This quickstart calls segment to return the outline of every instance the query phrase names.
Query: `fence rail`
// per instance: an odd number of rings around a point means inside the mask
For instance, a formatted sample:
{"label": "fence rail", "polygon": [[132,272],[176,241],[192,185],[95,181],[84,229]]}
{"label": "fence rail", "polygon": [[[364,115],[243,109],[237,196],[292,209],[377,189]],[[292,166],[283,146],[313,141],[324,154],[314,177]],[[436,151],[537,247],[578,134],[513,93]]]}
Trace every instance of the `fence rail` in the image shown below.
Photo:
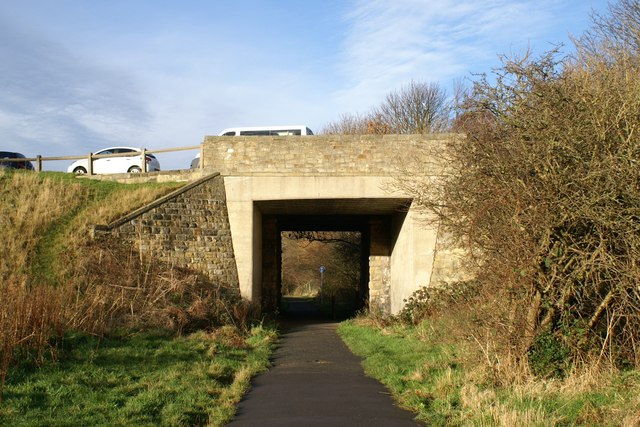
{"label": "fence rail", "polygon": [[[29,158],[0,158],[0,162],[14,162],[18,163],[35,162],[35,171],[39,172],[43,170],[42,166],[43,162],[48,161],[73,160],[88,159],[88,174],[93,174],[93,161],[97,159],[117,157],[135,157],[128,153],[120,153],[97,155],[90,153],[88,155],[70,156],[54,156],[44,157],[39,155]],[[200,153],[199,168],[204,168],[204,162],[203,149],[204,143],[198,145],[169,148],[153,150],[148,150],[142,147],[139,155],[145,172],[147,167],[145,157],[148,154],[155,154],[199,149]]]}

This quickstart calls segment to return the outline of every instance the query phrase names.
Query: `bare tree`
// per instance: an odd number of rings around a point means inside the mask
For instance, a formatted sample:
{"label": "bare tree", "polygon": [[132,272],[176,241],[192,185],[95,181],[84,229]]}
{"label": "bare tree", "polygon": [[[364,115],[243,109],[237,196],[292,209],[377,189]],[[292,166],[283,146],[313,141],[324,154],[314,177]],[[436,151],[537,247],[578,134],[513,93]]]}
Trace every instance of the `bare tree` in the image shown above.
{"label": "bare tree", "polygon": [[323,129],[322,134],[404,134],[441,132],[449,127],[449,115],[451,111],[446,92],[436,83],[428,83],[412,81],[398,91],[390,92],[380,106],[365,114],[343,114],[336,122],[331,122]]}
{"label": "bare tree", "polygon": [[609,16],[596,16],[591,30],[578,46],[581,54],[576,58],[560,58],[556,50],[538,57],[504,58],[502,67],[475,82],[472,94],[465,99],[458,124],[468,137],[449,142],[446,153],[438,153],[446,164],[448,174],[438,181],[421,181],[416,176],[399,181],[399,186],[415,195],[414,202],[437,216],[444,228],[470,250],[482,299],[474,309],[475,315],[511,355],[526,361],[541,345],[547,354],[556,351],[549,342],[571,351],[576,358],[609,356],[611,361],[640,365],[640,226],[640,139],[640,61],[636,61],[640,28],[640,2],[623,0],[611,7]]}
{"label": "bare tree", "polygon": [[610,60],[621,55],[638,59],[640,55],[640,0],[618,0],[618,2],[609,4],[607,14],[592,12],[591,17],[593,24],[579,39],[575,40],[577,50],[579,55],[592,57],[599,56]]}
{"label": "bare tree", "polygon": [[446,91],[436,83],[429,83],[412,81],[398,91],[393,91],[386,96],[385,100],[375,111],[380,118],[390,128],[390,133],[407,134],[416,133],[420,134],[443,131],[448,125],[449,109]]}
{"label": "bare tree", "polygon": [[324,134],[342,134],[351,135],[368,134],[368,124],[372,119],[371,114],[366,114],[362,115],[358,114],[342,114],[337,121],[328,123],[321,132]]}

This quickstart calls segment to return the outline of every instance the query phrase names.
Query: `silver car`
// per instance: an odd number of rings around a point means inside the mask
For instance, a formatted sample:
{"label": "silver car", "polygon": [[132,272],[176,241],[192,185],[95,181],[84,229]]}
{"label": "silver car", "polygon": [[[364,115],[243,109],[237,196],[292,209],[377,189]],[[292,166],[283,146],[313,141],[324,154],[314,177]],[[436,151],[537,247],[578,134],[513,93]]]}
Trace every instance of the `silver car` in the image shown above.
{"label": "silver car", "polygon": [[[144,169],[141,159],[141,149],[130,147],[110,147],[97,151],[94,155],[120,154],[131,153],[131,156],[124,156],[103,158],[93,159],[93,174],[141,173]],[[66,171],[80,175],[88,173],[88,159],[80,159],[71,164]],[[145,156],[146,167],[148,172],[153,171],[160,171],[160,164],[153,154],[146,153]]]}

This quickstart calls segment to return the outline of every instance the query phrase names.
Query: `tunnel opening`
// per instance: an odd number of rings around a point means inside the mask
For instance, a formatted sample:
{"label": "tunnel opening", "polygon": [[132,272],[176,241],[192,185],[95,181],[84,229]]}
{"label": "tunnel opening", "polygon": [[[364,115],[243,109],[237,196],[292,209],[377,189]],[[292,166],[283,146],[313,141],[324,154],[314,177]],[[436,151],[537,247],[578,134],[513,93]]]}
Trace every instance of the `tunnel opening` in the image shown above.
{"label": "tunnel opening", "polygon": [[[286,252],[285,257],[285,268],[283,272],[283,254],[287,249],[283,240],[295,236],[324,233],[323,238],[351,236],[359,240],[360,251],[357,270],[358,280],[356,301],[347,315],[338,312],[343,309],[337,306],[332,315],[338,317],[352,316],[359,310],[373,310],[384,313],[391,313],[391,304],[397,300],[407,278],[414,274],[412,268],[406,268],[407,260],[412,266],[414,254],[410,249],[415,241],[406,225],[405,220],[411,199],[377,199],[307,199],[254,201],[255,236],[254,257],[254,268],[259,269],[259,276],[255,277],[253,292],[260,304],[263,313],[289,312],[304,296],[295,294],[287,282]],[[323,260],[316,259],[308,269],[315,278],[312,282],[319,286],[321,265],[325,267],[325,275],[322,279],[336,279],[328,276],[335,271],[329,271]],[[325,310],[325,315],[331,315],[331,311]]]}
{"label": "tunnel opening", "polygon": [[334,320],[341,320],[352,317],[365,306],[368,295],[367,277],[362,273],[368,269],[364,262],[362,252],[362,233],[358,231],[305,231],[282,231],[280,235],[281,247],[279,307],[279,313],[286,317],[299,316],[305,311],[315,311],[317,316]]}
{"label": "tunnel opening", "polygon": [[369,295],[369,217],[349,215],[314,216],[264,215],[263,220],[263,273],[262,304],[265,311],[277,312],[281,316],[292,318],[301,317],[314,317],[320,319],[342,320],[351,317],[367,306]]}

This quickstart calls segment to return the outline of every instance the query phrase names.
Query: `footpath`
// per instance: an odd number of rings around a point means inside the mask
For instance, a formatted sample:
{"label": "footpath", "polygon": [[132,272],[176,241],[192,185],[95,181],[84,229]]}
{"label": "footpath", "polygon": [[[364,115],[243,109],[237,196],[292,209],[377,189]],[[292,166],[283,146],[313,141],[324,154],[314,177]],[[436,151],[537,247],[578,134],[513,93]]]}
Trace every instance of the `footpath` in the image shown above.
{"label": "footpath", "polygon": [[337,323],[321,321],[314,307],[302,300],[289,300],[291,315],[281,323],[282,335],[274,356],[272,369],[254,379],[251,390],[240,403],[236,418],[227,425],[231,427],[308,426],[365,426],[370,427],[417,426],[422,425],[415,421],[412,414],[396,406],[388,390],[376,380],[365,376],[360,359],[351,353],[336,333]]}

